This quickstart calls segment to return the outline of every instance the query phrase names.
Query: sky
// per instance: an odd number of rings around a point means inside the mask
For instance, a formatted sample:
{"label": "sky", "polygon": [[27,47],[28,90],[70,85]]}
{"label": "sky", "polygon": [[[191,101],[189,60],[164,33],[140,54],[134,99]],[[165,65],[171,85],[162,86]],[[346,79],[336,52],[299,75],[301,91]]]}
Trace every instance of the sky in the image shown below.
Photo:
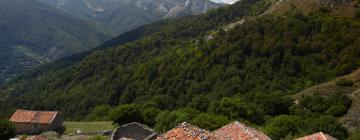
{"label": "sky", "polygon": [[237,1],[239,0],[211,0],[214,2],[221,3],[225,3],[232,4],[236,2]]}

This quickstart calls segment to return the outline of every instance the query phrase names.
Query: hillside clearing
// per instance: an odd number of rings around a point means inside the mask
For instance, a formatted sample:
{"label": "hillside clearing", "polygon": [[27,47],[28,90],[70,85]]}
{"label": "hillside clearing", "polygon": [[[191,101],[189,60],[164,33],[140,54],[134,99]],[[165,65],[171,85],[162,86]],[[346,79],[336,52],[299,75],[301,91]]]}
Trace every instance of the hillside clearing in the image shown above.
{"label": "hillside clearing", "polygon": [[[296,99],[300,99],[306,96],[311,96],[315,94],[326,95],[330,94],[337,91],[340,91],[349,96],[352,100],[352,105],[347,114],[343,116],[340,120],[344,123],[345,126],[351,130],[352,130],[357,127],[360,126],[360,112],[359,114],[360,108],[360,69],[350,74],[325,83],[308,88],[293,96]],[[354,83],[352,86],[341,86],[337,84],[337,80],[345,79],[350,80]]]}
{"label": "hillside clearing", "polygon": [[76,130],[80,130],[84,133],[90,133],[100,131],[108,130],[112,130],[116,127],[111,123],[113,122],[65,122],[66,129],[65,134],[74,134]]}

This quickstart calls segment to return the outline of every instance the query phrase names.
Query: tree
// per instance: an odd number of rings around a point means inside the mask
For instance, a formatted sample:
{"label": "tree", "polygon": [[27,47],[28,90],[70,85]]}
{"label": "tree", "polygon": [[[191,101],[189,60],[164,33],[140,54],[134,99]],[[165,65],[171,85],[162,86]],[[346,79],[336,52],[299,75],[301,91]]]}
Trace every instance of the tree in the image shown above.
{"label": "tree", "polygon": [[291,116],[283,115],[274,118],[270,120],[268,124],[265,127],[265,131],[271,138],[275,139],[279,139],[284,138],[288,136],[291,136],[298,133],[299,131],[299,127],[300,127],[303,119],[297,116]]}
{"label": "tree", "polygon": [[142,119],[141,113],[137,106],[133,104],[124,104],[126,105],[121,105],[112,110],[111,115],[110,115],[113,121],[118,124],[121,125],[133,122],[137,122],[142,123],[143,121],[143,117]]}
{"label": "tree", "polygon": [[4,120],[0,120],[0,139],[2,139],[6,140],[12,138],[16,136],[16,130],[13,124],[9,122]]}
{"label": "tree", "polygon": [[210,130],[214,130],[219,128],[229,123],[230,121],[227,117],[219,115],[203,113],[198,115],[193,119],[192,118],[192,123],[197,126],[201,128],[204,128]]}
{"label": "tree", "polygon": [[106,121],[110,120],[110,115],[109,115],[111,108],[111,106],[109,105],[101,105],[96,107],[95,107],[93,111],[89,114],[85,120],[90,121]]}
{"label": "tree", "polygon": [[154,126],[156,122],[156,120],[157,114],[158,116],[161,111],[159,109],[151,107],[150,107],[148,108],[143,109],[142,113],[142,117],[144,121],[145,124],[149,126]]}
{"label": "tree", "polygon": [[190,114],[182,111],[171,111],[173,112],[167,111],[163,111],[165,112],[161,112],[156,118],[156,122],[155,129],[156,130],[159,132],[165,132],[175,127],[181,123],[184,122],[191,120],[191,118]]}
{"label": "tree", "polygon": [[347,129],[343,127],[341,123],[338,122],[338,119],[332,116],[317,116],[319,117],[308,118],[304,119],[303,122],[304,127],[303,125],[302,131],[306,133],[306,134],[310,134],[318,132],[323,132],[335,137],[339,139],[345,139],[348,135]]}
{"label": "tree", "polygon": [[331,115],[336,117],[340,117],[345,114],[346,114],[347,110],[349,109],[342,105],[334,105],[332,106],[325,112],[327,115]]}
{"label": "tree", "polygon": [[251,121],[251,122],[259,124],[263,122],[264,120],[264,114],[262,109],[256,105],[249,102],[245,102],[240,98],[236,97],[230,98],[226,97],[222,99],[219,105],[220,111],[222,115],[226,116],[230,119],[237,120],[242,119]]}
{"label": "tree", "polygon": [[281,114],[287,114],[289,113],[289,109],[288,109],[293,103],[293,99],[289,96],[283,96],[279,94],[274,93],[270,94],[271,93],[266,94],[262,93],[259,93],[254,96],[254,102],[258,105],[259,105],[263,108],[264,108],[265,113],[271,115],[275,116]]}
{"label": "tree", "polygon": [[192,108],[194,108],[200,111],[205,111],[207,110],[210,103],[210,102],[207,98],[206,96],[200,95],[198,96],[197,96],[192,99],[192,103],[190,104]]}

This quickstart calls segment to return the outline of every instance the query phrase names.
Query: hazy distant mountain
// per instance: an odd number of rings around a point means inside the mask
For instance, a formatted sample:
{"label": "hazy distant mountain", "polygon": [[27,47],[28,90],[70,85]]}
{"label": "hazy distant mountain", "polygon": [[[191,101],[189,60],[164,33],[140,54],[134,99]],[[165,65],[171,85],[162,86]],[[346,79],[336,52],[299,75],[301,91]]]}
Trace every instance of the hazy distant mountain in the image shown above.
{"label": "hazy distant mountain", "polygon": [[150,23],[165,18],[172,17],[176,17],[190,15],[194,15],[204,13],[210,9],[219,7],[222,5],[206,0],[38,0],[45,3],[46,3],[64,11],[71,15],[90,21],[107,28],[114,33],[119,34],[136,28],[142,25]]}
{"label": "hazy distant mountain", "polygon": [[100,30],[89,24],[66,14],[52,7],[34,0],[1,0],[0,3],[0,78],[0,84],[7,78],[24,70],[39,64],[86,50],[96,46],[97,45],[110,37]]}
{"label": "hazy distant mountain", "polygon": [[232,4],[240,0],[211,0],[214,2],[219,3],[223,3]]}

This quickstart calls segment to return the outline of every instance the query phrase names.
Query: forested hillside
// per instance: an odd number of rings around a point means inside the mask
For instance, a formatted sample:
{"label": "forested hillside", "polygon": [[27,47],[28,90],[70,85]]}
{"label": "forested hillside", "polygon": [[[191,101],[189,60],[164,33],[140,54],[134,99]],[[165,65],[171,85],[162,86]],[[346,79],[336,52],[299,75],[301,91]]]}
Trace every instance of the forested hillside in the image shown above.
{"label": "forested hillside", "polygon": [[56,9],[41,3],[35,0],[1,0],[0,3],[0,59],[0,86],[8,78],[20,73],[34,66],[46,63],[53,60],[76,53],[91,49],[110,38],[112,36],[90,24],[70,16]]}
{"label": "forested hillside", "polygon": [[[233,120],[238,120],[260,128],[274,139],[291,138],[322,131],[341,139],[347,138],[350,134],[337,119],[345,114],[353,102],[345,93],[337,92],[324,96],[310,96],[296,101],[290,96],[309,87],[349,73],[359,67],[360,51],[360,17],[346,17],[335,14],[326,7],[305,15],[295,7],[282,16],[270,15],[261,15],[272,4],[266,0],[243,0],[235,4],[202,15],[175,20],[165,21],[148,27],[158,26],[152,33],[147,32],[131,39],[121,36],[105,45],[116,47],[94,51],[76,63],[63,68],[56,67],[56,64],[40,69],[16,79],[3,88],[0,105],[0,111],[10,112],[16,108],[50,110],[61,110],[69,120],[102,120],[111,119],[120,124],[136,121],[144,123],[161,132],[168,130],[184,120],[203,128],[213,130]],[[246,21],[232,28],[224,28],[243,19]],[[150,31],[145,27],[140,30]]]}

